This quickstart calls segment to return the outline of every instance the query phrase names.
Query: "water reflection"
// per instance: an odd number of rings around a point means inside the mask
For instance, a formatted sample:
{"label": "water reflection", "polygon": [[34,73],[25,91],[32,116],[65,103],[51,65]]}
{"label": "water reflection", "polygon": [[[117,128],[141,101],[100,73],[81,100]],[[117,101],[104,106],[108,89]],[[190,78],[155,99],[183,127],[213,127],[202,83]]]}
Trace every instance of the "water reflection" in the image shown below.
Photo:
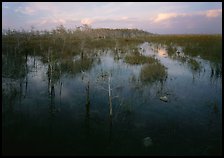
{"label": "water reflection", "polygon": [[[55,116],[56,112],[59,112],[59,110],[60,109],[56,108],[55,101],[55,84],[57,83],[61,76],[61,70],[56,61],[57,60],[54,60],[52,56],[52,52],[51,49],[48,55],[48,68],[47,72],[48,82],[48,94],[50,98],[50,104],[49,111],[51,115],[51,116]],[[61,93],[61,89],[60,88],[60,92]],[[61,97],[61,95],[60,93],[60,97]],[[60,84],[62,84],[61,82]]]}
{"label": "water reflection", "polygon": [[158,49],[158,55],[161,57],[167,57],[168,55],[167,51],[164,49]]}
{"label": "water reflection", "polygon": [[215,63],[211,63],[210,65],[211,69],[211,75],[210,76],[211,80],[216,80],[221,77],[222,77],[222,65],[220,64]]}
{"label": "water reflection", "polygon": [[90,105],[89,90],[89,80],[86,88],[86,105],[85,103],[86,109],[86,114],[85,118],[87,133],[87,135],[89,135],[90,129],[90,121],[89,123],[90,119]]}
{"label": "water reflection", "polygon": [[112,143],[113,138],[112,129],[113,124],[112,123],[112,116],[110,116],[109,119],[109,142],[108,140],[109,143],[107,144],[111,145]]}
{"label": "water reflection", "polygon": [[49,111],[52,116],[55,116],[56,111],[55,100],[55,94],[54,85],[51,86],[50,99],[50,106]]}

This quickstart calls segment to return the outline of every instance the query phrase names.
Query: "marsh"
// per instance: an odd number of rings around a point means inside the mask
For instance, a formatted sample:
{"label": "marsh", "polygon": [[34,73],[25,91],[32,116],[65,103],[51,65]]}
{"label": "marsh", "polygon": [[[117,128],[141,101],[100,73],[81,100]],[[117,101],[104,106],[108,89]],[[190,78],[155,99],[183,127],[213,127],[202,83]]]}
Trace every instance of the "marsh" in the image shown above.
{"label": "marsh", "polygon": [[[8,32],[2,36],[2,109],[3,155],[10,155],[221,155],[222,142],[222,35],[154,35],[140,30],[122,29],[90,29],[69,31],[62,27],[58,27],[50,33],[46,32],[42,34],[35,32]],[[108,84],[111,88],[112,116],[110,118],[110,100],[108,96]],[[159,99],[165,95],[169,100],[165,103]],[[150,139],[150,145],[144,145],[145,138]],[[181,53],[175,53],[178,49]]]}

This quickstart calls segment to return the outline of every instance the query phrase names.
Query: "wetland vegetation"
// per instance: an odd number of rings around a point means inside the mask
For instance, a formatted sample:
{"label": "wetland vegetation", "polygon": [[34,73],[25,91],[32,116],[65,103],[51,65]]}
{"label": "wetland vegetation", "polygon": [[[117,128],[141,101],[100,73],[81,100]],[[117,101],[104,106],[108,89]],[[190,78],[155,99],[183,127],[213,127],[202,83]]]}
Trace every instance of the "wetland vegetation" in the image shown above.
{"label": "wetland vegetation", "polygon": [[[2,35],[2,108],[3,155],[10,155],[137,155],[221,155],[222,135],[222,35],[159,35],[135,29],[108,29],[102,28],[94,29],[86,25],[72,29],[67,29],[62,25],[50,31],[40,31],[33,28],[29,31],[21,30],[3,30]],[[168,98],[168,102],[160,101],[161,97]]]}

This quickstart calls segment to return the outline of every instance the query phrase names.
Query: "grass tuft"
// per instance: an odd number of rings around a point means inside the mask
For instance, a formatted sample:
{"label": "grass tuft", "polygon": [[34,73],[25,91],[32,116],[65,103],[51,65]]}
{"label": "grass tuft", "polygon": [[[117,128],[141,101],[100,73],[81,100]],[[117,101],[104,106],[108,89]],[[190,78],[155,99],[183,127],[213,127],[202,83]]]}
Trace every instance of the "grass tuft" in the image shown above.
{"label": "grass tuft", "polygon": [[158,62],[156,62],[156,63],[144,65],[141,70],[140,75],[140,79],[144,82],[152,82],[158,80],[164,80],[166,78],[167,74],[166,67],[161,64]]}

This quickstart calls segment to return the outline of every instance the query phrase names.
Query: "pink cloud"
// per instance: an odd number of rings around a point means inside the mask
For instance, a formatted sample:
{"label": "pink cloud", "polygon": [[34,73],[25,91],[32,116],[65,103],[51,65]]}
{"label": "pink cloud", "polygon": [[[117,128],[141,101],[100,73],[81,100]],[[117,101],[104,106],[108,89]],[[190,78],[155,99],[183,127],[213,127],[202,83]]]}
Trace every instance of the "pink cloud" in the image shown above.
{"label": "pink cloud", "polygon": [[129,18],[126,16],[121,17],[122,20],[127,20]]}
{"label": "pink cloud", "polygon": [[178,16],[180,16],[176,13],[162,13],[158,14],[154,20],[154,22],[160,22],[166,20],[170,20],[168,19],[174,18]]}
{"label": "pink cloud", "polygon": [[218,16],[222,14],[222,9],[215,9],[213,10],[209,10],[205,12],[206,17],[211,18],[217,17]]}
{"label": "pink cloud", "polygon": [[221,17],[222,19],[222,12],[221,8],[216,10],[208,10],[196,12],[186,13],[161,13],[154,17],[149,20],[148,26],[149,26],[151,30],[159,30],[162,32],[177,33],[213,33],[222,32]]}
{"label": "pink cloud", "polygon": [[180,17],[184,18],[182,17],[200,16],[204,16],[208,18],[214,18],[222,14],[222,9],[212,9],[214,10],[209,10],[201,12],[187,13],[160,13],[155,17],[152,19],[153,22],[158,23],[165,21],[166,21],[170,20],[174,18]]}
{"label": "pink cloud", "polygon": [[93,20],[88,18],[85,18],[81,20],[81,24],[85,24],[89,25],[93,23]]}

